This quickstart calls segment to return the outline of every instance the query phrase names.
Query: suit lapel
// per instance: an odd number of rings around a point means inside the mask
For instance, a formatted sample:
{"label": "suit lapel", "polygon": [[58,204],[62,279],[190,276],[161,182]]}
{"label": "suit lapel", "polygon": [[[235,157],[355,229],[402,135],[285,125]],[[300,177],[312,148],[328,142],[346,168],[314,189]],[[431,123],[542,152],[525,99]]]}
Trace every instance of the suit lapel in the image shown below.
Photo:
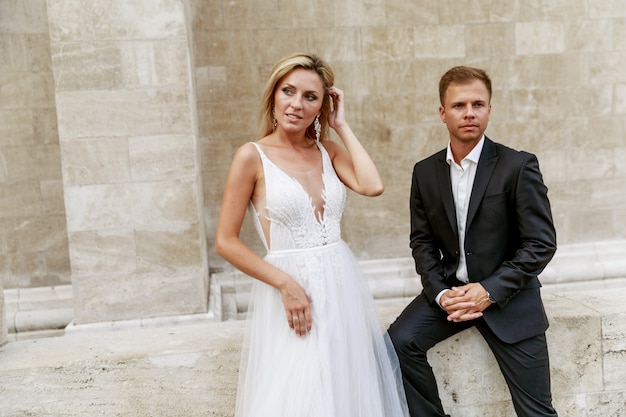
{"label": "suit lapel", "polygon": [[468,210],[466,231],[468,229],[476,213],[486,191],[486,189],[493,174],[498,158],[495,145],[492,141],[485,136],[485,140],[477,168],[469,204]]}
{"label": "suit lapel", "polygon": [[452,192],[452,188],[450,176],[450,167],[445,159],[446,155],[446,151],[444,150],[437,159],[438,163],[436,167],[436,177],[438,180],[439,195],[441,196],[443,205],[452,230],[457,237],[458,231],[455,206]]}

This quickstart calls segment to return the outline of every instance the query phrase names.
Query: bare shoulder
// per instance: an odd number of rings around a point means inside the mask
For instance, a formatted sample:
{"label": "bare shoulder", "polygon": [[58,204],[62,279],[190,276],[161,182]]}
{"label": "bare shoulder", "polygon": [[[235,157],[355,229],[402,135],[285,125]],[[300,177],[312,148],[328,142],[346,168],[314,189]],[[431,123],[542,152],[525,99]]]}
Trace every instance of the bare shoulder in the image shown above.
{"label": "bare shoulder", "polygon": [[248,143],[241,145],[237,150],[232,158],[230,171],[231,175],[241,178],[245,178],[258,177],[259,173],[262,169],[262,165],[258,151],[252,143],[248,141]]}
{"label": "bare shoulder", "polygon": [[344,150],[341,145],[331,140],[322,140],[324,141],[320,141],[320,142],[324,148],[325,148],[331,159],[333,159],[339,152],[343,152]]}
{"label": "bare shoulder", "polygon": [[253,164],[260,161],[260,157],[258,151],[252,142],[247,142],[239,147],[235,153],[233,158],[233,162],[238,161],[236,162],[247,164]]}

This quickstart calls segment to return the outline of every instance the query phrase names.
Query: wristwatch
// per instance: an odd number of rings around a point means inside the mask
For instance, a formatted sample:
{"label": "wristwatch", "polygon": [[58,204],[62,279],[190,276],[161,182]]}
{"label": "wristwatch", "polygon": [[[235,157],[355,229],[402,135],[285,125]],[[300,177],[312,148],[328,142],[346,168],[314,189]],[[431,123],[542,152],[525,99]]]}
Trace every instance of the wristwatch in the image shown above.
{"label": "wristwatch", "polygon": [[487,293],[488,301],[492,303],[493,304],[497,303],[496,302],[496,301],[488,291]]}

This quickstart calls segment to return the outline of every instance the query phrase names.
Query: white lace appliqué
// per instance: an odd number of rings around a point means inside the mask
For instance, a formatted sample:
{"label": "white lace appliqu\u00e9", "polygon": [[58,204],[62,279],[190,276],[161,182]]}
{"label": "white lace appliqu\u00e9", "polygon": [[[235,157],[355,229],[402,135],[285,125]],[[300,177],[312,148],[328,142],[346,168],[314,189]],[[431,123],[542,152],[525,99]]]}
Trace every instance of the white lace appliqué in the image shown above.
{"label": "white lace appliqu\u00e9", "polygon": [[303,249],[317,247],[340,241],[341,235],[340,224],[347,197],[345,188],[337,176],[330,159],[324,147],[318,143],[322,156],[323,166],[322,177],[324,188],[322,195],[324,206],[322,218],[318,219],[316,215],[316,209],[310,197],[299,182],[290,176],[268,158],[256,143],[255,145],[261,156],[264,170],[266,189],[266,205],[270,227],[270,241],[268,245],[272,250],[289,249]]}

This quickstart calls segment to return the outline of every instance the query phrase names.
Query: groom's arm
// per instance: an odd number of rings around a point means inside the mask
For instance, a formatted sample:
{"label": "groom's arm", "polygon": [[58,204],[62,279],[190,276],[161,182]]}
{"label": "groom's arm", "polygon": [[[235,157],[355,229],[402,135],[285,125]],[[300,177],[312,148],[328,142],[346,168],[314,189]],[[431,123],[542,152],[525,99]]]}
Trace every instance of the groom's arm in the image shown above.
{"label": "groom's arm", "polygon": [[[432,184],[426,185],[425,181],[435,181],[432,171],[423,169],[425,163],[417,163],[414,168],[413,172],[410,199],[410,246],[415,263],[416,272],[420,275],[424,293],[432,304],[441,291],[449,288],[445,280],[444,271],[441,260],[441,251],[436,243],[436,239],[428,214],[428,208],[424,206],[431,200],[423,194],[431,186],[437,186]],[[440,215],[445,216],[445,212],[441,211]]]}

